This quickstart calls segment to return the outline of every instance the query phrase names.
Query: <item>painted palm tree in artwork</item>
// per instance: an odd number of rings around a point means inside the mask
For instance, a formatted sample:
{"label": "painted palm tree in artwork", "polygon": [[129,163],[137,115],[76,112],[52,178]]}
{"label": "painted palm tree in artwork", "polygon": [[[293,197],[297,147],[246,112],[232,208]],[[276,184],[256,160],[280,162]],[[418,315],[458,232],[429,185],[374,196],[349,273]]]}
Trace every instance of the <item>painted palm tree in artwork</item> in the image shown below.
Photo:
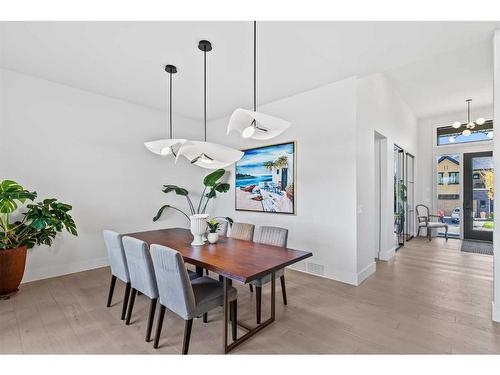
{"label": "painted palm tree in artwork", "polygon": [[270,161],[267,161],[263,163],[263,166],[269,170],[273,170],[272,169],[274,166],[274,162]]}
{"label": "painted palm tree in artwork", "polygon": [[263,166],[270,170],[271,170],[274,168],[281,169],[279,168],[284,168],[288,167],[288,158],[285,156],[281,156],[276,159],[277,160],[272,161],[268,161],[263,163]]}
{"label": "painted palm tree in artwork", "polygon": [[288,167],[288,158],[285,156],[281,156],[276,160],[274,162],[274,166],[277,168],[284,168]]}

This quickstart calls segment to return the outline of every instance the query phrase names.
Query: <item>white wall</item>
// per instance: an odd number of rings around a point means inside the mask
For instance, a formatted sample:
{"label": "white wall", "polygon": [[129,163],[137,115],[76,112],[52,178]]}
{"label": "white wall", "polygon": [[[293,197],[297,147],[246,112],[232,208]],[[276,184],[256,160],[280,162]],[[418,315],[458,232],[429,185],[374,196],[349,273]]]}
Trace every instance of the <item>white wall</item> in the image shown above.
{"label": "white wall", "polygon": [[[492,319],[495,321],[500,322],[500,225],[496,223],[493,236],[494,250],[494,294],[492,308]],[[496,127],[500,122],[500,30],[497,30],[493,39],[494,59],[494,125],[495,133],[497,132]],[[493,157],[495,166],[500,166],[500,137],[496,134],[495,134],[494,141],[494,148]],[[500,192],[500,178],[495,178],[495,191]]]}
{"label": "white wall", "polygon": [[357,271],[360,282],[375,270],[374,256],[376,241],[374,242],[377,217],[375,191],[375,158],[374,141],[375,131],[386,138],[383,143],[386,164],[382,169],[385,188],[382,199],[381,247],[379,257],[383,260],[388,260],[394,255],[393,210],[393,148],[395,143],[415,156],[417,165],[419,158],[417,151],[417,121],[411,109],[393,88],[384,75],[379,73],[357,80],[357,203],[357,247],[358,251],[357,262]]}
{"label": "white wall", "polygon": [[[293,267],[305,271],[310,270],[307,264],[317,264],[324,267],[323,276],[353,284],[357,284],[356,265],[356,145],[355,101],[356,79],[351,78],[260,106],[257,110],[292,121],[292,127],[279,137],[265,142],[244,140],[236,135],[226,136],[228,117],[209,122],[209,140],[227,143],[237,148],[245,148],[289,141],[297,141],[297,160],[296,215],[289,215],[235,211],[234,198],[234,190],[231,188],[231,198],[223,201],[217,207],[217,214],[231,216],[237,221],[266,225],[282,226],[289,229],[289,247],[313,251],[314,256]],[[234,174],[229,182],[234,186]]]}
{"label": "white wall", "polygon": [[[10,178],[16,180],[28,189],[37,191],[40,198],[55,197],[74,206],[73,213],[80,234],[77,238],[64,234],[57,240],[52,248],[44,247],[34,248],[29,253],[24,281],[54,276],[106,265],[106,253],[100,232],[106,227],[121,232],[143,230],[171,226],[187,226],[186,220],[179,214],[165,215],[165,219],[155,224],[151,221],[159,206],[165,202],[177,202],[184,207],[184,201],[178,197],[165,195],[160,189],[163,183],[174,183],[190,187],[198,185],[206,171],[182,161],[175,167],[172,160],[159,157],[146,150],[142,141],[165,137],[167,133],[166,113],[5,70],[0,70],[1,77],[0,86],[3,92],[0,103],[1,149],[1,160],[0,179]],[[203,129],[199,124],[189,120],[174,117],[174,128],[178,130],[175,136],[189,136],[189,132]]]}

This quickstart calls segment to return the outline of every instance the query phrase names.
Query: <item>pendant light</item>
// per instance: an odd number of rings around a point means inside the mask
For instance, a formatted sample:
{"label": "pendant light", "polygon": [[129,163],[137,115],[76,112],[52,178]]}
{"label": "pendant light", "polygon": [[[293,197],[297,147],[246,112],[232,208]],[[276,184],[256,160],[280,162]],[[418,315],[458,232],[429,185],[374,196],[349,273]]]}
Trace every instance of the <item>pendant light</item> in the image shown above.
{"label": "pendant light", "polygon": [[187,140],[183,139],[172,139],[172,134],[172,75],[177,73],[177,68],[172,65],[166,65],[165,70],[169,75],[169,139],[162,139],[153,141],[145,142],[144,145],[152,152],[156,154],[164,156],[169,155],[177,156],[178,151],[181,146]]}
{"label": "pendant light", "polygon": [[191,163],[206,169],[217,169],[226,167],[236,162],[242,158],[244,153],[242,151],[233,149],[229,147],[214,143],[207,142],[207,137],[206,102],[206,53],[212,50],[212,46],[210,42],[205,40],[199,42],[198,48],[203,52],[204,90],[204,141],[191,141],[191,140],[184,142],[178,152],[177,159],[181,155],[185,156]]}
{"label": "pendant light", "polygon": [[238,131],[243,138],[250,138],[258,140],[265,140],[273,138],[284,132],[292,124],[289,122],[266,114],[260,113],[256,111],[256,21],[254,21],[253,26],[253,91],[253,111],[239,108],[234,111],[229,121],[227,132],[228,135],[231,131]]}
{"label": "pendant light", "polygon": [[[461,134],[464,136],[469,136],[472,134],[472,130],[477,126],[475,125],[481,125],[485,124],[486,120],[485,119],[481,117],[474,121],[471,120],[470,109],[470,107],[472,99],[468,99],[466,100],[467,106],[467,122],[465,125],[466,129],[463,130]],[[459,129],[462,125],[459,121],[452,123],[452,127],[456,129]]]}

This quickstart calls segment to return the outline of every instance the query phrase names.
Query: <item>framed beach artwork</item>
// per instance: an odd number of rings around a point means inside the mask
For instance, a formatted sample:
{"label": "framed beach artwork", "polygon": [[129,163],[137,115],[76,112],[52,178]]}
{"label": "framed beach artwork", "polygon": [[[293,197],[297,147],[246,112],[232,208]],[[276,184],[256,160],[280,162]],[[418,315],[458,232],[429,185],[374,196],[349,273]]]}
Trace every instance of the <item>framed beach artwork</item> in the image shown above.
{"label": "framed beach artwork", "polygon": [[235,172],[235,202],[236,210],[288,214],[295,214],[295,201],[296,175],[295,171],[296,151],[296,146],[295,142],[284,143],[243,150],[244,156],[236,163]]}

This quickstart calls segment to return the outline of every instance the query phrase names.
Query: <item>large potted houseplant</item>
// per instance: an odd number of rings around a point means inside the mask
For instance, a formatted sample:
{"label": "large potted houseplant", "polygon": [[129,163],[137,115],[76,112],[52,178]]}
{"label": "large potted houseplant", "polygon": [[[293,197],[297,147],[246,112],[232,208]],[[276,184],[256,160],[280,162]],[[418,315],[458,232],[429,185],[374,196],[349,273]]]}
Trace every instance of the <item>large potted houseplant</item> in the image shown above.
{"label": "large potted houseplant", "polygon": [[[186,197],[189,209],[189,214],[185,211],[169,204],[163,205],[152,220],[157,221],[166,209],[173,209],[183,214],[190,222],[191,233],[193,234],[193,240],[192,245],[203,245],[205,241],[204,237],[207,229],[207,219],[209,215],[206,213],[209,202],[213,199],[217,197],[217,193],[226,193],[230,188],[230,184],[225,182],[220,181],[226,172],[224,169],[218,169],[203,178],[204,189],[200,197],[198,204],[195,206],[189,195],[189,190],[175,185],[163,185],[162,192],[167,193],[174,192],[178,195]],[[224,219],[231,224],[233,219],[226,217]]]}
{"label": "large potted houseplant", "polygon": [[[17,291],[24,274],[27,250],[37,245],[51,245],[57,234],[65,229],[73,235],[77,235],[76,225],[69,213],[73,206],[59,202],[55,199],[45,199],[38,203],[33,202],[37,196],[37,192],[30,192],[14,181],[10,180],[5,180],[0,183],[0,296],[7,296]],[[26,204],[25,210],[20,210],[28,200],[33,203]]]}

